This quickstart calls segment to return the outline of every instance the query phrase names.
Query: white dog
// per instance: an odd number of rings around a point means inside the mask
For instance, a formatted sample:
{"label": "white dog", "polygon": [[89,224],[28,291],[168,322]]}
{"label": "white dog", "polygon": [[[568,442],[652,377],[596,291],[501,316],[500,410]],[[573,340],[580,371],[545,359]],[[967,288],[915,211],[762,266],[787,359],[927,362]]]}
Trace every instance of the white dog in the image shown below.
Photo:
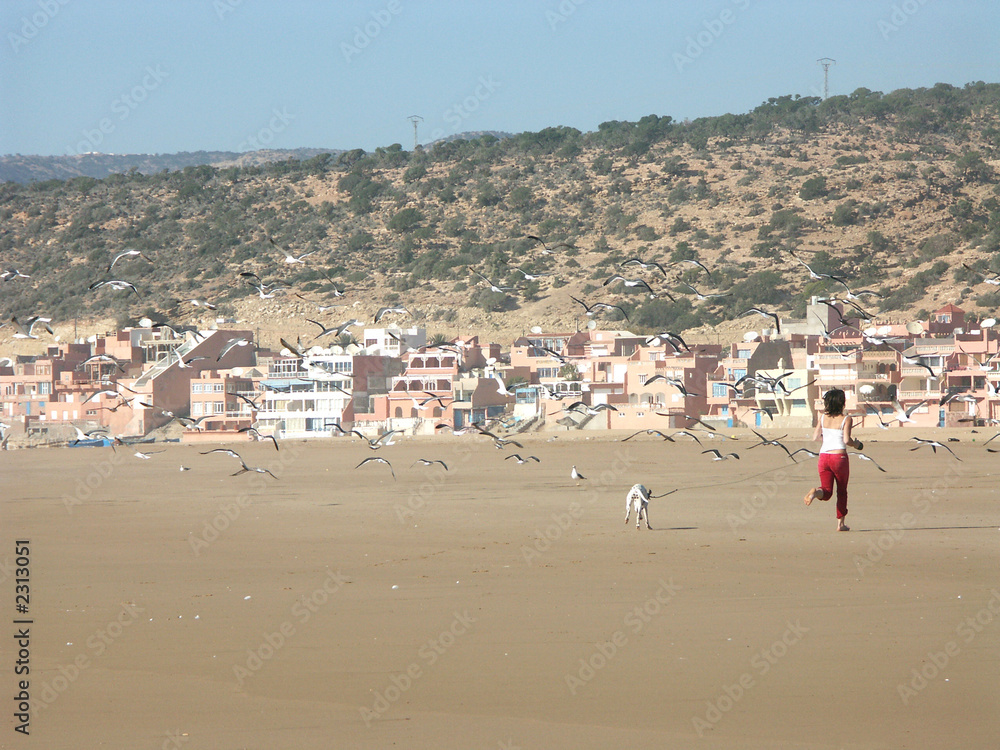
{"label": "white dog", "polygon": [[647,529],[651,529],[648,519],[648,504],[651,497],[651,491],[641,484],[634,484],[628,492],[626,499],[626,516],[625,523],[628,524],[629,518],[634,508],[636,515],[636,528],[639,529],[641,520],[645,519]]}

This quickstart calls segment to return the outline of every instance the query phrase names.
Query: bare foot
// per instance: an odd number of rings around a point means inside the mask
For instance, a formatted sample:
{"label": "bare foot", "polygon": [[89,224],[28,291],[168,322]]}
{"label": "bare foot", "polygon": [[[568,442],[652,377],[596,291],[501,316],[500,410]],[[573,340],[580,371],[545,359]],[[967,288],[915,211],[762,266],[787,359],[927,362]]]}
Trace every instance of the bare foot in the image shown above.
{"label": "bare foot", "polygon": [[814,500],[821,496],[821,490],[818,488],[814,488],[807,493],[804,498],[804,504],[807,506],[811,505]]}
{"label": "bare foot", "polygon": [[843,519],[839,519],[838,524],[837,531],[849,531],[850,529],[846,524]]}

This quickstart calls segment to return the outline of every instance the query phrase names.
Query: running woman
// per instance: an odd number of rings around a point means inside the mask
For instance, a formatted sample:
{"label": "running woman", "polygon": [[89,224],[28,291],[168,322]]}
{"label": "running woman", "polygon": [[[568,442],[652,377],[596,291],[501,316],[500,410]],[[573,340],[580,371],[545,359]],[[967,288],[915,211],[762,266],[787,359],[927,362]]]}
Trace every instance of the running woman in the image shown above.
{"label": "running woman", "polygon": [[810,505],[815,500],[827,501],[832,497],[835,482],[837,495],[836,511],[838,520],[837,531],[850,531],[844,520],[848,512],[847,508],[849,472],[848,446],[860,450],[863,444],[851,437],[852,418],[843,414],[846,400],[844,391],[840,389],[832,389],[824,394],[825,411],[816,427],[813,437],[814,442],[822,438],[822,445],[818,462],[818,468],[821,486],[812,489],[804,498],[805,505]]}

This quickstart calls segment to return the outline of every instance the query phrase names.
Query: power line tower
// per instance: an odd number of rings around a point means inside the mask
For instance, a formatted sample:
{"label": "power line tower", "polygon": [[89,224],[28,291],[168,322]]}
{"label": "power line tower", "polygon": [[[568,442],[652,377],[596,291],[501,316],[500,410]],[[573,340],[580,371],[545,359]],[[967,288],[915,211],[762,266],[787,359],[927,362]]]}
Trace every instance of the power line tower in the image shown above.
{"label": "power line tower", "polygon": [[828,97],[828,73],[830,66],[836,64],[836,60],[829,58],[822,58],[816,61],[823,67],[824,73],[824,81],[823,98],[825,101]]}
{"label": "power line tower", "polygon": [[414,135],[414,150],[416,150],[418,143],[418,138],[417,131],[419,122],[423,121],[423,117],[416,115],[410,115],[407,119],[411,121],[413,125]]}

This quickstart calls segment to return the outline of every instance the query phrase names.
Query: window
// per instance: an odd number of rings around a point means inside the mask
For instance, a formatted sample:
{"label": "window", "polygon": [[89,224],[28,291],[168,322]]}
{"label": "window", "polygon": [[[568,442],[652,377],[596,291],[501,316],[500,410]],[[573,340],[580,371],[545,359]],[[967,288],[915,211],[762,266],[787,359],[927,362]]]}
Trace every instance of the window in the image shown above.
{"label": "window", "polygon": [[224,412],[224,402],[218,401],[217,402],[213,402],[214,406],[214,413],[219,414]]}
{"label": "window", "polygon": [[40,382],[38,385],[38,395],[47,395],[51,393],[51,383],[47,382]]}
{"label": "window", "polygon": [[224,387],[222,383],[214,383],[216,384],[212,384],[212,388],[213,392],[223,392],[224,388]]}
{"label": "window", "polygon": [[640,385],[644,385],[646,383],[648,376],[647,374],[639,374],[638,377],[638,381]]}
{"label": "window", "polygon": [[335,363],[335,372],[342,373],[351,373],[353,368],[352,369],[353,362],[349,361],[339,361]]}
{"label": "window", "polygon": [[203,402],[196,401],[192,403],[191,412],[193,416],[201,416],[203,413]]}
{"label": "window", "polygon": [[737,349],[737,358],[745,359],[749,359],[751,356],[751,351],[748,349]]}
{"label": "window", "polygon": [[725,397],[729,389],[724,384],[719,382],[714,382],[712,388],[712,397]]}
{"label": "window", "polygon": [[204,384],[198,383],[192,383],[192,393],[204,393]]}

